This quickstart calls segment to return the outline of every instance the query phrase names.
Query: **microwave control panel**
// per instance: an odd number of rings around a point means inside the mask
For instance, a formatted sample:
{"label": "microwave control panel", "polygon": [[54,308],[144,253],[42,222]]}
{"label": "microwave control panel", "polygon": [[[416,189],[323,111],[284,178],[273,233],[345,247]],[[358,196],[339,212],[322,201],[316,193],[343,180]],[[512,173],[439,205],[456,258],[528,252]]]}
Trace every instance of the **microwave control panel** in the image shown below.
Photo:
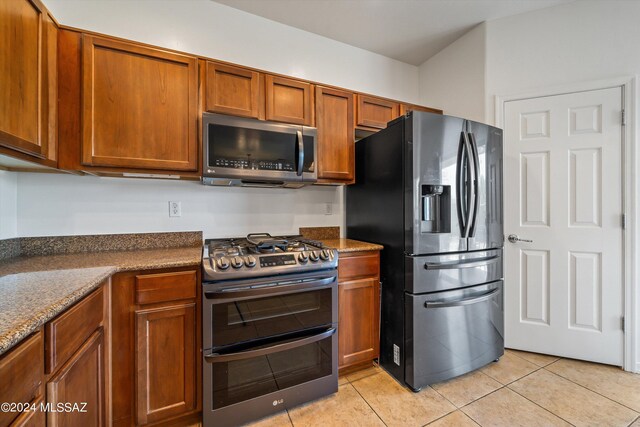
{"label": "microwave control panel", "polygon": [[234,159],[216,158],[212,166],[230,168],[242,169],[265,170],[295,171],[293,163],[282,160],[274,161],[246,160],[248,159]]}

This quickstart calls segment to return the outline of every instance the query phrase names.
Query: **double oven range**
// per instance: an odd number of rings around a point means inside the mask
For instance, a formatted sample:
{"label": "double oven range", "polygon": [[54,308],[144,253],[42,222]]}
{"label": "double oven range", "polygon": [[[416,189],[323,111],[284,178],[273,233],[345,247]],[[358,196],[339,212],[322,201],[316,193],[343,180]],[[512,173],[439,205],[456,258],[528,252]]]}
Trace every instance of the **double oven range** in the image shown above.
{"label": "double oven range", "polygon": [[268,234],[250,234],[246,238],[206,240],[203,253],[203,421],[205,426],[228,426],[242,424],[337,391],[337,274],[338,256],[335,250],[326,248],[319,242],[304,239],[299,236],[273,237]]}

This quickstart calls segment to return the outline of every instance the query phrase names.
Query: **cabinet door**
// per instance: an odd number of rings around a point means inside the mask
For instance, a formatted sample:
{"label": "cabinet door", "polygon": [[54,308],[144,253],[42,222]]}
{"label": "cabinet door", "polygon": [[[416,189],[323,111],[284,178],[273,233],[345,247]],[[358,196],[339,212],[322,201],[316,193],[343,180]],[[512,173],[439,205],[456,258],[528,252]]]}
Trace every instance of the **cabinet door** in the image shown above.
{"label": "cabinet door", "polygon": [[137,379],[136,383],[137,413],[137,425],[143,425],[186,413],[196,408],[197,371],[195,358],[198,353],[196,347],[196,338],[195,303],[178,305],[136,311],[136,349]]}
{"label": "cabinet door", "polygon": [[39,409],[33,411],[23,412],[11,425],[11,427],[45,427],[46,423],[46,412],[40,410],[41,405],[44,403],[43,397],[39,397],[39,398],[30,403]]}
{"label": "cabinet door", "polygon": [[268,75],[265,77],[266,93],[266,120],[276,121],[294,124],[312,126],[314,121],[312,103],[312,84],[282,77]]}
{"label": "cabinet door", "polygon": [[409,112],[414,111],[421,111],[434,113],[438,114],[442,114],[442,110],[433,108],[427,107],[411,104],[400,104],[400,114],[398,115],[403,115]]}
{"label": "cabinet door", "polygon": [[398,117],[400,108],[398,103],[366,95],[358,94],[357,97],[357,117],[356,122],[357,126],[380,129],[386,128],[388,122]]}
{"label": "cabinet door", "polygon": [[[0,129],[0,144],[44,159],[48,156],[49,136],[55,137],[55,120],[49,120],[49,99],[55,100],[55,82],[55,68],[49,68],[49,60],[55,62],[55,28],[42,3],[38,0],[2,0],[0,4],[0,47]],[[54,129],[49,129],[50,122]]]}
{"label": "cabinet door", "polygon": [[379,282],[376,276],[339,283],[339,343],[338,358],[339,368],[372,360],[379,356],[379,290]]}
{"label": "cabinet door", "polygon": [[355,146],[354,142],[353,101],[353,93],[328,88],[316,87],[316,114],[318,165],[318,178],[343,181],[351,181],[354,177],[354,154]]}
{"label": "cabinet door", "polygon": [[[47,402],[54,406],[79,403],[78,411],[47,412],[47,426],[52,427],[62,426],[67,427],[89,427],[105,425],[105,391],[104,334],[101,327],[90,337],[61,369],[57,375],[47,383]],[[86,407],[81,405],[86,401]]]}
{"label": "cabinet door", "polygon": [[261,100],[260,91],[260,81],[262,77],[260,73],[239,67],[207,62],[206,67],[206,111],[255,118],[259,117]]}
{"label": "cabinet door", "polygon": [[104,38],[90,36],[85,34],[82,39],[82,130],[82,161],[84,165],[183,171],[197,170],[198,148],[197,131],[198,127],[197,58]]}

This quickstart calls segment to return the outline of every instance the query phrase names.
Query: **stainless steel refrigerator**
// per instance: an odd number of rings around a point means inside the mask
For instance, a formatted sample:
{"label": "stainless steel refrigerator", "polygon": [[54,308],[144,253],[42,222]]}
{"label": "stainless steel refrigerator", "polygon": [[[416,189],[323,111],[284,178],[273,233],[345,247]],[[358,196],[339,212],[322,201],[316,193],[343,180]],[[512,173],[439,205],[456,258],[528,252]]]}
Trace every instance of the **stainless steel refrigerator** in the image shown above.
{"label": "stainless steel refrigerator", "polygon": [[346,189],[346,213],[347,237],[378,243],[384,246],[381,257],[381,328],[380,363],[387,371],[416,392],[426,385],[456,377],[500,358],[504,352],[503,287],[502,129],[459,118],[423,112],[412,112],[393,121],[385,129],[356,142],[356,182]]}

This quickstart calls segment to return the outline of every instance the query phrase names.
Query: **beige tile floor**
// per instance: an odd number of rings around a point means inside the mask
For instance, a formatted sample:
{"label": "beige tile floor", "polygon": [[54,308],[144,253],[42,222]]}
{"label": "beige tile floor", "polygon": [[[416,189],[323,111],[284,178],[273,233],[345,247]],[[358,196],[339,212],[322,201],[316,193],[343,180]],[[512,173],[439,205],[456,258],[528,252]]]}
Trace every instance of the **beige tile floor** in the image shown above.
{"label": "beige tile floor", "polygon": [[518,351],[507,350],[501,360],[477,371],[447,382],[435,384],[416,394],[403,387],[381,368],[373,367],[340,377],[338,393],[251,424],[252,427],[307,426],[461,426],[626,426],[640,427],[640,375],[631,374],[614,367]]}

